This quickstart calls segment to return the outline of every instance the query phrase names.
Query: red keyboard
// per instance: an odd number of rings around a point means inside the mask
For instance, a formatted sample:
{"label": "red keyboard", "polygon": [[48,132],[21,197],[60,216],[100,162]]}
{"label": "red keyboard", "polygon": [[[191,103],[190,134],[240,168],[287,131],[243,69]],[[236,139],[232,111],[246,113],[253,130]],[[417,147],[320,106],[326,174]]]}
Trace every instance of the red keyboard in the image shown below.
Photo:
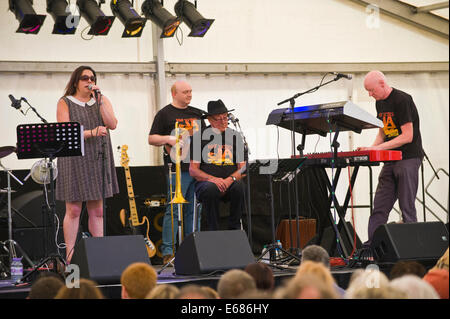
{"label": "red keyboard", "polygon": [[[369,151],[358,151],[338,152],[337,154],[338,158],[351,158],[355,161],[382,162],[387,161],[396,161],[402,159],[402,151],[382,150],[371,150]],[[304,155],[309,159],[324,158],[324,159],[333,157],[333,152],[328,152],[326,153],[314,153]]]}
{"label": "red keyboard", "polygon": [[[356,151],[338,152],[337,155],[339,163],[344,164],[348,161],[348,163],[353,164],[374,163],[378,162],[395,161],[402,159],[402,151],[382,150],[371,150],[369,151]],[[311,165],[316,165],[329,164],[333,156],[333,152],[328,152],[324,153],[313,153],[303,155],[308,159],[307,161]]]}

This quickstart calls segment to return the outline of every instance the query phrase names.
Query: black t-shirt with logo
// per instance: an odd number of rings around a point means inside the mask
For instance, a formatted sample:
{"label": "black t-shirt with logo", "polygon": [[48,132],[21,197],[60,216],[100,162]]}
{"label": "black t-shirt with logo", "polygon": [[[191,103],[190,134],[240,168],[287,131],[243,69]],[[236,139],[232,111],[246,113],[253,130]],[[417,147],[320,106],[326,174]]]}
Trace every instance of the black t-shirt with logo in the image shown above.
{"label": "black t-shirt with logo", "polygon": [[[156,113],[149,135],[155,134],[162,135],[175,135],[175,123],[177,122],[180,129],[180,132],[184,130],[189,131],[189,136],[191,136],[205,127],[205,123],[203,119],[201,119],[203,111],[195,107],[189,106],[185,109],[181,109],[177,108],[171,104],[169,104]],[[181,166],[182,171],[189,171],[190,154],[188,153],[185,159],[182,159]],[[167,150],[165,146],[165,151],[164,162],[167,168],[168,161],[172,158],[167,155]],[[183,140],[186,147],[187,152],[189,152],[189,138]],[[175,171],[175,165],[172,165],[172,171]],[[175,163],[175,156],[173,156],[172,163]]]}
{"label": "black t-shirt with logo", "polygon": [[200,162],[200,169],[208,174],[216,177],[225,178],[229,176],[237,170],[237,164],[244,161],[244,144],[241,135],[235,130],[228,128],[223,132],[216,131],[209,126],[202,131],[195,134],[192,140],[191,147],[192,159],[197,162]]}
{"label": "black t-shirt with logo", "polygon": [[393,89],[389,96],[384,100],[376,101],[377,118],[383,121],[384,126],[383,129],[385,136],[385,141],[389,141],[402,134],[401,126],[411,121],[413,125],[413,138],[412,142],[403,145],[395,149],[402,151],[402,159],[414,158],[418,157],[423,159],[423,151],[420,130],[420,124],[417,109],[411,96],[403,91],[393,88]]}

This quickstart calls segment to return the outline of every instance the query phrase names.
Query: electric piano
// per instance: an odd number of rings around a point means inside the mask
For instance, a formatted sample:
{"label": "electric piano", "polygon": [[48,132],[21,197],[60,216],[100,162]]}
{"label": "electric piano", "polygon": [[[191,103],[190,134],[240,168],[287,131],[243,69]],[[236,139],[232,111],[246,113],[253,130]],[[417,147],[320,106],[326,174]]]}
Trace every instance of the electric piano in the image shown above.
{"label": "electric piano", "polygon": [[383,128],[383,122],[359,107],[350,101],[337,102],[311,105],[294,107],[293,110],[290,108],[282,108],[273,110],[269,115],[265,125],[276,125],[292,131],[292,122],[293,120],[294,131],[305,135],[318,134],[325,137],[329,132],[342,131],[353,131],[360,134],[363,129],[378,128]]}
{"label": "electric piano", "polygon": [[[311,166],[329,166],[333,164],[337,166],[348,166],[361,165],[365,166],[372,165],[377,165],[381,162],[393,161],[397,161],[402,159],[402,151],[385,150],[371,150],[367,151],[359,151],[337,152],[337,156],[335,159],[332,152],[320,153],[313,153],[304,155],[307,159],[304,165]],[[332,163],[332,160],[336,161]]]}

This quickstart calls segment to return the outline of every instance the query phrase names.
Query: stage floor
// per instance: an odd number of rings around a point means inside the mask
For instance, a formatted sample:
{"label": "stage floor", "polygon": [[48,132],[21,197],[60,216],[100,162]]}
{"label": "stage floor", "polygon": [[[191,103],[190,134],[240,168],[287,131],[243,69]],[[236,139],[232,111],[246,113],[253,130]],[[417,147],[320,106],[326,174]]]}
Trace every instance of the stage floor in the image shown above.
{"label": "stage floor", "polygon": [[[176,275],[174,267],[168,267],[160,272],[162,265],[152,265],[158,273],[159,271],[157,282],[159,284],[173,284],[179,287],[189,284],[195,284],[203,286],[208,286],[216,289],[218,281],[223,273],[223,271],[218,271],[212,274],[192,276]],[[0,299],[25,299],[30,291],[31,284],[23,284],[15,287],[10,280],[0,280]],[[346,289],[350,278],[356,268],[335,267],[331,271],[338,285],[343,288]],[[273,271],[275,279],[275,286],[277,287],[283,284],[284,281],[295,275],[298,266],[283,266],[284,269],[273,268]],[[99,286],[107,299],[120,299],[121,287],[120,283]]]}

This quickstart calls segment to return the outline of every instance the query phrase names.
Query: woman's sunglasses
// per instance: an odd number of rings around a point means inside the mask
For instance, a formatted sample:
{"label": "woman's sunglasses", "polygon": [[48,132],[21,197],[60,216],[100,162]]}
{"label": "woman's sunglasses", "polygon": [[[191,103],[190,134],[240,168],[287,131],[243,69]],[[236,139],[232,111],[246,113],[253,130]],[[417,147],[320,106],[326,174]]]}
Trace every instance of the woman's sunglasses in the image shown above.
{"label": "woman's sunglasses", "polygon": [[95,82],[96,79],[95,76],[90,76],[84,75],[80,77],[80,80],[83,81],[88,81],[89,79],[93,82]]}

